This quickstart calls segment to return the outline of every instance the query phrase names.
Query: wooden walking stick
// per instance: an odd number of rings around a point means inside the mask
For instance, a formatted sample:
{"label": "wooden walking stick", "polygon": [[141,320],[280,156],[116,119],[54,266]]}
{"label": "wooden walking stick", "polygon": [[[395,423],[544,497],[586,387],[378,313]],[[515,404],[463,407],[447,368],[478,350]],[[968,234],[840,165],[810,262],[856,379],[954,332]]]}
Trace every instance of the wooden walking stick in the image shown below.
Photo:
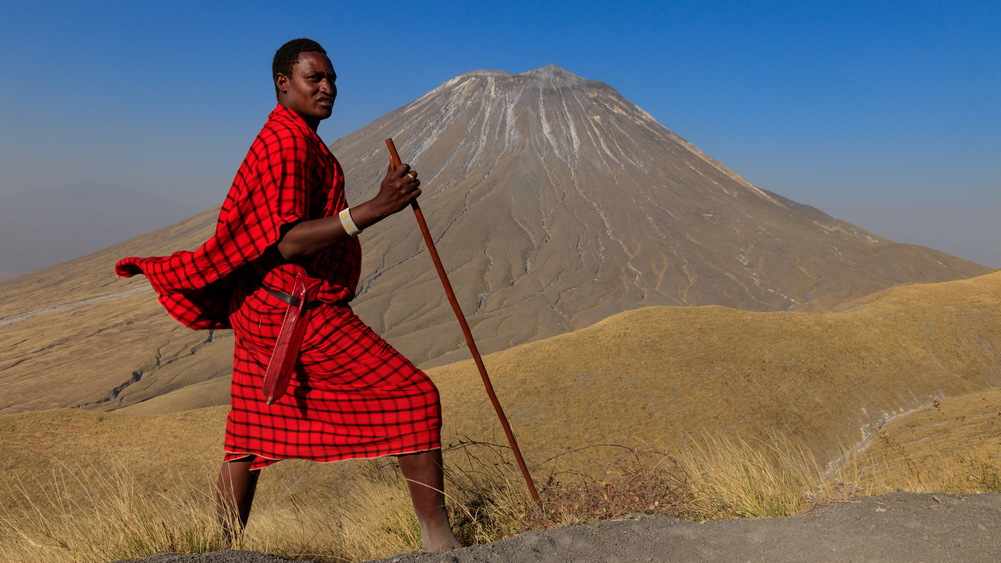
{"label": "wooden walking stick", "polygon": [[[468,346],[480,374],[489,397],[499,418],[533,499],[541,506],[541,501],[533,481],[524,461],[512,431],[502,408],[496,396],[492,385],[467,323],[454,293],[436,249],[418,202],[414,200],[411,204],[428,249],[443,285],[448,298],[457,317],[465,337]],[[385,141],[390,152],[392,162],[395,168],[401,166],[401,160],[391,138]]]}

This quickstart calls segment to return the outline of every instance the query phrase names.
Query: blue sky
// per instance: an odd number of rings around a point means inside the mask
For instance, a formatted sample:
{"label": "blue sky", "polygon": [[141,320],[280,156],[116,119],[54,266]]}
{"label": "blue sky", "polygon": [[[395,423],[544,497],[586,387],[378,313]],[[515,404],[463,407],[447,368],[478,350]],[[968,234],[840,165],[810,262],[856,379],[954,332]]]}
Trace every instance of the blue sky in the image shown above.
{"label": "blue sky", "polygon": [[0,67],[6,80],[0,94],[0,194],[89,182],[118,184],[205,208],[220,202],[248,146],[275,102],[269,67],[275,48],[288,39],[304,36],[318,40],[328,51],[338,73],[339,96],[333,117],[321,125],[320,134],[329,143],[458,75],[475,69],[498,69],[517,73],[553,63],[586,78],[605,81],[670,129],[754,183],[895,240],[928,246],[1001,268],[1001,53],[1001,2],[633,2],[599,3],[504,2],[297,2],[293,3],[1,2]]}

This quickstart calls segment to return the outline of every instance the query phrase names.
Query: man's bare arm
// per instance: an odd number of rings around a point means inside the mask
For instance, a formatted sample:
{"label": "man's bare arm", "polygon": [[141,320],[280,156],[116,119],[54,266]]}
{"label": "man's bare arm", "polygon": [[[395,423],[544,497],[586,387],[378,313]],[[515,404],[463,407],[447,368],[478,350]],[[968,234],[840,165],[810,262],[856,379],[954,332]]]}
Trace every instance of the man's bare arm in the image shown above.
{"label": "man's bare arm", "polygon": [[[371,200],[351,208],[350,214],[354,222],[360,229],[364,229],[402,210],[421,194],[420,181],[416,179],[416,172],[410,173],[410,165],[404,164],[395,169],[391,164],[381,185],[379,193]],[[349,237],[337,216],[304,221],[292,227],[277,245],[277,249],[286,260],[292,261],[312,255]]]}

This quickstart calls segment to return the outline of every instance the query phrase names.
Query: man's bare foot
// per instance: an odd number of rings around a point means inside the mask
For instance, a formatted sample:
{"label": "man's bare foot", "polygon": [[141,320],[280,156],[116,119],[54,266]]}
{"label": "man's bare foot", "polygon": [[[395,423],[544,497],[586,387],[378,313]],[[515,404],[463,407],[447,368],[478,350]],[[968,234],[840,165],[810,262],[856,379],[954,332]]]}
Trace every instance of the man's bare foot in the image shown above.
{"label": "man's bare foot", "polygon": [[427,552],[447,552],[463,547],[450,528],[445,504],[441,449],[397,456],[398,460],[410,491],[421,532],[423,550]]}
{"label": "man's bare foot", "polygon": [[419,522],[421,531],[422,545],[422,550],[426,552],[437,553],[452,551],[464,547],[454,535],[450,527],[446,524],[443,528],[439,528],[433,531],[429,530],[424,522]]}

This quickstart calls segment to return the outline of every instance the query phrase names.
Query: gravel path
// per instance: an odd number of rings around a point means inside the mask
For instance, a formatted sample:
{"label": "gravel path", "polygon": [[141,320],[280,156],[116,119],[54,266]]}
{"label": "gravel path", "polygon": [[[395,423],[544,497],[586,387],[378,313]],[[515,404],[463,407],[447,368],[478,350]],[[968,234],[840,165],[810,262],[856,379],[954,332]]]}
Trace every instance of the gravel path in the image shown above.
{"label": "gravel path", "polygon": [[[778,562],[976,562],[1001,561],[1001,494],[963,495],[894,493],[883,497],[861,497],[817,509],[804,517],[762,520],[730,520],[701,523],[660,516],[643,516],[580,526],[532,532],[490,544],[478,545],[445,554],[405,553],[378,561],[382,563],[551,562],[659,562],[663,561]],[[231,551],[200,555],[160,554],[141,561],[145,563],[275,563],[288,561],[279,557]]]}

